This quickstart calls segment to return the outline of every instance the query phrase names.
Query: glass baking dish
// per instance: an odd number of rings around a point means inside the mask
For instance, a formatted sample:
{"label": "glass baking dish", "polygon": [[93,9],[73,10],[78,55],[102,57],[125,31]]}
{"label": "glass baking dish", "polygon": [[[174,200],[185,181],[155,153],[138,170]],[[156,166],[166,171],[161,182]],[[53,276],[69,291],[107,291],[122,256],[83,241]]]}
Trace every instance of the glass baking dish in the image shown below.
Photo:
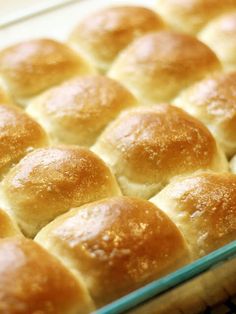
{"label": "glass baking dish", "polygon": [[[139,314],[170,314],[174,313],[178,314],[189,313],[193,314],[202,312],[207,313],[236,313],[236,298],[234,304],[234,296],[236,296],[236,241],[233,242],[186,266],[127,295],[120,299],[96,311],[96,314],[116,314],[120,313]],[[113,4],[141,4],[153,8],[156,1],[152,0],[126,0],[116,0],[112,1],[106,0],[86,0],[82,1],[70,0],[45,0],[35,5],[30,5],[24,9],[20,9],[13,13],[0,15],[0,48],[22,40],[38,37],[49,37],[61,40],[65,40],[69,32],[78,21],[87,14],[101,7]],[[217,304],[222,304],[216,309]]]}
{"label": "glass baking dish", "polygon": [[212,307],[217,304],[223,302],[236,294],[236,241],[231,243],[192,263],[178,270],[135,291],[97,311],[96,314],[116,314],[120,313],[141,314],[148,313],[146,314],[188,313],[192,314],[202,312],[208,307]]}

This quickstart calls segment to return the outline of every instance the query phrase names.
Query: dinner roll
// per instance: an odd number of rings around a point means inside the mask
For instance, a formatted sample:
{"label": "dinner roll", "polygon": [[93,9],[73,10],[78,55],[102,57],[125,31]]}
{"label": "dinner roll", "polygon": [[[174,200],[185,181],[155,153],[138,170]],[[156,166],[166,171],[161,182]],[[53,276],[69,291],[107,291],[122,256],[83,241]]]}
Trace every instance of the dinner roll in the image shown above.
{"label": "dinner roll", "polygon": [[217,55],[221,61],[224,66],[226,70],[231,70],[236,69],[236,53],[235,55],[236,47],[236,12],[235,10],[226,14],[215,19],[206,26],[199,35],[199,38],[211,48]]}
{"label": "dinner roll", "polygon": [[20,235],[21,233],[14,220],[4,211],[0,208],[0,238],[11,237],[16,235]]}
{"label": "dinner roll", "polygon": [[202,123],[178,108],[167,104],[163,104],[145,108],[144,107],[125,112],[118,117],[102,134],[92,149],[111,166],[118,179],[122,190],[125,195],[136,195],[145,198],[149,198],[156,193],[167,184],[172,177],[182,174],[190,173],[200,169],[213,169],[217,171],[224,171],[228,169],[228,165],[224,155],[217,145],[212,135]]}
{"label": "dinner roll", "polygon": [[191,34],[195,34],[210,20],[216,16],[235,8],[236,8],[236,0],[173,0],[157,0],[157,8],[158,12],[168,24],[172,26],[173,29],[183,32]]}
{"label": "dinner roll", "polygon": [[183,91],[174,101],[174,104],[182,108],[203,122],[211,131],[218,140],[221,145],[228,156],[231,156],[236,153],[236,76],[236,72],[230,73],[223,73],[206,79],[189,87],[188,89]]}
{"label": "dinner roll", "polygon": [[31,151],[35,148],[47,145],[47,136],[45,132],[39,124],[18,108],[11,105],[1,104],[0,102],[0,179],[2,178],[3,174],[7,172],[12,165],[17,162],[25,155]]}
{"label": "dinner roll", "polygon": [[2,207],[10,212],[15,216],[18,223],[21,228],[26,235],[32,237],[46,224],[57,216],[65,212],[72,207],[78,206],[92,201],[119,194],[120,190],[110,170],[101,159],[87,149],[73,146],[67,146],[63,147],[54,147],[38,149],[29,154],[24,158],[7,174],[2,182],[2,192],[1,199]]}
{"label": "dinner roll", "polygon": [[36,238],[38,242],[64,262],[70,268],[80,273],[95,303],[99,307],[124,295],[148,282],[176,269],[189,261],[188,256],[188,251],[185,240],[173,222],[160,210],[148,201],[120,196],[111,198],[88,204],[72,210],[56,219],[40,231]]}
{"label": "dinner roll", "polygon": [[94,307],[89,295],[79,278],[77,278],[54,257],[47,252],[32,240],[23,238],[0,239],[0,312],[3,314],[30,314],[34,313],[57,314],[90,314]]}
{"label": "dinner roll", "polygon": [[17,101],[23,101],[28,98],[36,95],[49,87],[56,85],[69,78],[76,75],[82,75],[92,71],[91,66],[70,48],[64,44],[51,39],[34,39],[19,43],[5,49],[0,52],[0,74],[5,83],[5,84],[9,91]]}
{"label": "dinner roll", "polygon": [[40,122],[41,124],[49,134],[54,142],[70,144],[76,144],[84,146],[91,146],[104,128],[109,122],[117,116],[120,111],[129,107],[136,105],[137,101],[129,91],[117,82],[104,76],[96,75],[72,79],[59,86],[49,90],[34,100],[27,108],[27,112]]}
{"label": "dinner roll", "polygon": [[162,101],[168,101],[175,97],[180,90],[211,73],[220,69],[220,64],[216,56],[209,48],[192,36],[168,31],[163,31],[146,35],[136,40],[131,44],[121,53],[113,64],[109,72],[109,76],[120,81],[132,91],[143,104],[154,103]]}
{"label": "dinner roll", "polygon": [[200,257],[236,239],[236,175],[228,173],[202,173],[180,178],[172,182],[151,200],[155,204],[165,211],[176,224],[184,235],[188,243],[194,258]]}
{"label": "dinner roll", "polygon": [[144,7],[134,6],[119,6],[115,7],[111,7],[105,8],[90,15],[83,19],[74,29],[69,38],[69,42],[77,49],[84,52],[89,58],[93,65],[97,67],[102,72],[106,72],[115,58],[119,53],[123,49],[131,42],[142,35],[163,28],[164,24],[158,15],[149,9]]}

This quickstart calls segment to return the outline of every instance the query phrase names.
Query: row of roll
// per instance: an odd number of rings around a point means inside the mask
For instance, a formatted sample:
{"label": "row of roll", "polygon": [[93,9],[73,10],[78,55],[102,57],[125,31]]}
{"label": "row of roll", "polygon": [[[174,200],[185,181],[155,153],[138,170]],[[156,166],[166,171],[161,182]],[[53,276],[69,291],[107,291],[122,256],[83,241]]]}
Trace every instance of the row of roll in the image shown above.
{"label": "row of roll", "polygon": [[155,11],[144,7],[130,6],[109,7],[84,18],[68,37],[67,43],[45,38],[31,39],[3,49],[0,53],[0,75],[2,88],[0,93],[0,314],[87,314],[126,294],[199,258],[236,239],[236,89],[236,60],[234,56],[236,29],[236,1],[183,1],[159,0]]}

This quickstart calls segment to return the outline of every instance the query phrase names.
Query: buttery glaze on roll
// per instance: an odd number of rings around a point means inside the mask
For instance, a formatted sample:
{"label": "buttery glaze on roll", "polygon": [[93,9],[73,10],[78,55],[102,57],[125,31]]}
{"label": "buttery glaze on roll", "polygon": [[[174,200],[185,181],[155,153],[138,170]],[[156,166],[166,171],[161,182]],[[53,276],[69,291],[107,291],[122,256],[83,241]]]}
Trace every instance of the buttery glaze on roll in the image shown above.
{"label": "buttery glaze on roll", "polygon": [[18,101],[24,102],[25,99],[35,96],[39,93],[48,88],[58,84],[67,79],[76,75],[83,75],[87,73],[91,73],[92,69],[85,60],[84,60],[70,48],[64,44],[51,39],[35,39],[16,44],[5,49],[0,52],[0,74],[10,94]]}
{"label": "buttery glaze on roll", "polygon": [[189,35],[167,31],[160,31],[160,32],[148,34],[136,40],[125,49],[120,54],[113,64],[108,74],[109,76],[122,82],[143,104],[147,104],[170,100],[174,97],[183,89],[208,75],[221,69],[220,63],[215,54],[204,44],[195,38]]}
{"label": "buttery glaze on roll", "polygon": [[4,211],[0,208],[0,239],[3,238],[8,237],[12,237],[17,235],[21,235],[21,233],[16,223],[13,219],[12,217],[11,217]]}
{"label": "buttery glaze on roll", "polygon": [[25,157],[8,173],[2,182],[1,191],[1,201],[3,208],[9,211],[14,215],[19,226],[26,235],[32,237],[45,225],[53,219],[73,207],[79,206],[92,201],[115,195],[119,195],[120,191],[115,179],[110,170],[101,159],[87,149],[74,146],[64,146],[39,149],[36,150]]}
{"label": "buttery glaze on roll", "polygon": [[72,79],[59,86],[49,90],[34,100],[30,104],[26,111],[35,118],[47,131],[53,141],[57,143],[74,144],[85,146],[91,146],[107,124],[111,121],[124,109],[135,106],[137,102],[133,95],[124,87],[117,82],[104,76],[96,75]]}
{"label": "buttery glaze on roll", "polygon": [[236,76],[236,72],[230,73],[222,73],[208,78],[191,86],[180,94],[173,102],[176,105],[180,107],[200,120],[209,128],[224,150],[229,157],[236,153]]}
{"label": "buttery glaze on roll", "polygon": [[189,261],[188,252],[185,240],[176,226],[162,211],[149,202],[141,199],[120,196],[103,200],[85,205],[74,209],[56,219],[40,231],[35,240],[58,257],[70,268],[80,273],[95,303],[99,307],[104,305],[159,277],[180,267]]}
{"label": "buttery glaze on roll", "polygon": [[151,200],[155,204],[161,208],[176,224],[182,232],[185,238],[188,243],[194,258],[198,258],[209,253],[214,250],[236,239],[236,175],[228,173],[202,173],[200,174],[192,175],[188,177],[178,178],[167,186]]}
{"label": "buttery glaze on roll", "polygon": [[195,34],[209,21],[213,18],[222,14],[226,12],[236,8],[236,0],[225,0],[221,1],[217,0],[157,0],[157,10],[166,22],[174,29],[178,31],[187,33],[191,34]]}
{"label": "buttery glaze on roll", "polygon": [[118,6],[116,7],[111,7],[103,9],[90,15],[80,22],[70,35],[69,42],[77,49],[84,52],[84,53],[90,60],[92,64],[102,72],[106,72],[115,58],[130,42],[144,34],[158,30],[164,27],[163,23],[159,16],[148,8],[135,6]]}
{"label": "buttery glaze on roll", "polygon": [[236,12],[235,10],[232,12],[230,12],[211,21],[201,32],[198,36],[201,40],[209,46],[217,55],[221,61],[224,66],[225,70],[236,70],[236,53],[235,55],[236,47]]}
{"label": "buttery glaze on roll", "polygon": [[32,240],[24,238],[10,238],[8,239],[0,239],[0,313],[13,314],[30,314],[34,313],[61,314],[90,314],[94,308],[93,304],[87,291],[78,277],[77,278],[54,257]]}
{"label": "buttery glaze on roll", "polygon": [[25,155],[34,149],[39,147],[46,146],[48,143],[47,135],[40,125],[20,109],[12,105],[0,104],[0,179],[6,173],[13,164],[17,162]]}
{"label": "buttery glaze on roll", "polygon": [[191,173],[200,169],[212,169],[216,171],[226,171],[228,168],[228,164],[224,154],[217,145],[212,135],[202,123],[179,108],[166,104],[162,104],[146,108],[141,108],[130,110],[121,114],[115,121],[108,126],[93,147],[93,150],[110,165],[116,175],[122,190],[125,195],[139,196],[145,198],[149,198],[154,195],[176,175]]}

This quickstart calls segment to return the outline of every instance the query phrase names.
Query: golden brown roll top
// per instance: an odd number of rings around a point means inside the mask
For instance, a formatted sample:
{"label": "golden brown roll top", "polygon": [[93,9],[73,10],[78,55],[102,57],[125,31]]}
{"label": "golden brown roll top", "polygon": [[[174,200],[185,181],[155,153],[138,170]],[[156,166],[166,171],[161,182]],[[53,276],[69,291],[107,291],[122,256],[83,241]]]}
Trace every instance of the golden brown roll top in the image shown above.
{"label": "golden brown roll top", "polygon": [[17,235],[21,235],[21,233],[18,227],[13,219],[4,211],[0,208],[0,239],[2,238],[15,236]]}
{"label": "golden brown roll top", "polygon": [[58,143],[75,144],[86,146],[91,146],[107,124],[119,114],[119,112],[127,108],[135,106],[137,102],[131,93],[124,87],[117,82],[104,76],[96,75],[72,79],[59,86],[49,90],[34,100],[27,108],[27,112],[40,122],[48,133],[53,141]]}
{"label": "golden brown roll top", "polygon": [[122,50],[131,42],[135,39],[146,33],[158,30],[164,27],[163,23],[159,16],[148,8],[135,6],[119,6],[117,7],[113,7],[105,8],[87,17],[79,23],[70,36],[69,41],[72,45],[80,51],[82,51],[99,70],[103,72],[107,71],[113,61],[118,54]]}
{"label": "golden brown roll top", "polygon": [[114,197],[85,205],[74,209],[56,219],[40,231],[36,238],[38,242],[64,262],[70,268],[80,273],[95,303],[99,307],[141,286],[150,281],[178,268],[188,261],[188,252],[185,241],[176,226],[164,213],[148,201],[134,198],[122,197]]}
{"label": "golden brown roll top", "polygon": [[163,104],[145,108],[141,108],[130,110],[121,114],[115,121],[108,126],[93,147],[93,150],[105,160],[112,168],[117,177],[124,194],[148,198],[155,194],[173,177],[177,175],[190,173],[200,169],[213,169],[217,171],[225,171],[228,167],[226,158],[217,145],[212,135],[202,123],[178,108],[167,104]]}
{"label": "golden brown roll top", "polygon": [[163,18],[174,29],[178,31],[187,33],[191,34],[195,34],[210,20],[216,16],[220,15],[226,12],[236,8],[236,0],[226,0],[222,1],[216,0],[157,0],[157,10]]}
{"label": "golden brown roll top", "polygon": [[174,97],[184,88],[207,75],[220,69],[221,67],[216,55],[204,44],[192,36],[168,31],[161,31],[159,32],[146,35],[136,40],[125,49],[118,57],[113,64],[109,72],[109,76],[120,81],[132,91],[142,103],[154,103],[162,101],[169,101]]}
{"label": "golden brown roll top", "polygon": [[[232,11],[213,20],[202,30],[198,36],[201,40],[209,46],[217,55],[221,61],[224,66],[226,70],[236,70],[236,56],[235,52],[236,48],[236,11]],[[236,4],[234,8],[236,9]]]}
{"label": "golden brown roll top", "polygon": [[230,73],[225,73],[216,75],[201,81],[185,90],[174,100],[174,104],[182,108],[203,122],[211,131],[218,140],[221,145],[228,156],[231,156],[236,153],[236,76],[236,72],[232,72]]}
{"label": "golden brown roll top", "polygon": [[25,155],[31,151],[35,148],[39,147],[46,146],[48,141],[47,136],[45,132],[39,124],[18,108],[11,105],[0,104],[0,178],[6,173],[13,164],[17,162]]}
{"label": "golden brown roll top", "polygon": [[89,296],[87,291],[79,280],[54,257],[47,252],[36,243],[31,240],[23,238],[0,239],[0,312],[10,314],[29,314],[36,313],[59,314],[88,314],[94,309],[93,304]]}
{"label": "golden brown roll top", "polygon": [[54,147],[35,150],[20,161],[6,176],[2,182],[2,189],[1,201],[3,208],[12,212],[16,219],[20,227],[26,235],[33,237],[42,227],[57,216],[65,212],[71,208],[93,201],[107,197],[121,194],[114,177],[109,169],[101,159],[87,149],[70,146],[64,147]]}
{"label": "golden brown roll top", "polygon": [[83,75],[92,71],[91,66],[70,48],[64,44],[51,39],[35,39],[16,44],[5,49],[0,52],[0,74],[4,81],[7,88],[14,98],[20,101],[36,95],[46,89],[54,85],[56,85],[69,78],[76,75]]}
{"label": "golden brown roll top", "polygon": [[190,247],[194,258],[200,257],[236,239],[236,175],[228,173],[204,173],[182,178],[178,178],[161,191],[158,195],[150,200],[164,211],[176,224],[182,232]]}

